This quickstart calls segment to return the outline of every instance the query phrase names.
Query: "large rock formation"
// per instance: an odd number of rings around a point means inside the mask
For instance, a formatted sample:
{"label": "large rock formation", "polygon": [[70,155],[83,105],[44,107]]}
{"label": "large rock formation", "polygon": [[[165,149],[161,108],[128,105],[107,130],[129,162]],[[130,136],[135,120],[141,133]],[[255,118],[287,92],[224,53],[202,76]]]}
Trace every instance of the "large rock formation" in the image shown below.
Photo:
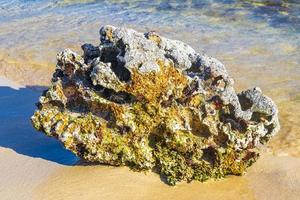
{"label": "large rock formation", "polygon": [[85,43],[82,47],[84,54],[81,56],[67,49],[57,55],[57,67],[53,76],[52,85],[41,97],[38,104],[38,109],[32,117],[33,126],[38,130],[61,141],[65,147],[87,161],[103,163],[117,166],[126,165],[137,170],[145,170],[154,169],[165,177],[168,183],[172,185],[181,180],[189,181],[194,180],[204,181],[210,178],[219,178],[229,174],[239,175],[259,157],[258,149],[261,144],[265,144],[279,129],[278,114],[277,108],[270,98],[266,97],[259,88],[250,89],[237,94],[233,87],[233,80],[229,77],[223,64],[217,60],[206,55],[196,53],[190,46],[182,42],[161,37],[156,32],[140,33],[130,29],[105,26],[100,29],[100,46],[95,46]]}

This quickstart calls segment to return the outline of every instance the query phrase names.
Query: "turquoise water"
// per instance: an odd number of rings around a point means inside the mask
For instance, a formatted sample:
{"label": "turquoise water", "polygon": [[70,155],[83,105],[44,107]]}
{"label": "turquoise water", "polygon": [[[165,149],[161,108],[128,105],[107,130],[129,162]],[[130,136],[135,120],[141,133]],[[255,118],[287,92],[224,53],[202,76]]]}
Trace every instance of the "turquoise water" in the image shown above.
{"label": "turquoise water", "polygon": [[[183,31],[192,33],[196,36],[195,40],[199,40],[199,35],[217,34],[228,39],[237,36],[243,36],[249,39],[260,33],[260,38],[264,38],[273,35],[267,39],[281,40],[284,36],[284,41],[289,40],[293,40],[295,45],[299,47],[300,17],[300,4],[299,0],[202,0],[180,1],[161,1],[157,0],[147,1],[116,1],[94,0],[55,0],[51,1],[47,0],[1,0],[0,10],[1,32],[1,46],[6,47],[13,44],[19,40],[24,40],[21,42],[35,42],[40,39],[56,34],[60,34],[64,32],[75,31],[85,32],[84,27],[92,32],[97,28],[91,25],[107,22],[120,25],[141,26],[140,29],[172,29],[172,34]],[[13,39],[7,44],[7,38]],[[82,39],[90,37],[81,35]],[[240,40],[242,38],[234,38]]]}
{"label": "turquoise water", "polygon": [[300,156],[300,28],[300,0],[202,0],[170,1],[155,0],[145,1],[123,1],[87,0],[83,1],[75,0],[0,0],[0,74],[25,85],[48,85],[53,70],[55,66],[55,56],[57,52],[65,48],[72,48],[80,52],[80,46],[84,43],[98,43],[98,31],[101,25],[109,24],[134,28],[140,31],[147,31],[154,30],[164,36],[184,41],[200,52],[204,52],[221,60],[226,66],[229,72],[234,79],[238,90],[256,86],[260,86],[264,92],[275,100],[279,108],[282,128],[279,134],[269,146],[277,153],[286,153],[296,156]]}

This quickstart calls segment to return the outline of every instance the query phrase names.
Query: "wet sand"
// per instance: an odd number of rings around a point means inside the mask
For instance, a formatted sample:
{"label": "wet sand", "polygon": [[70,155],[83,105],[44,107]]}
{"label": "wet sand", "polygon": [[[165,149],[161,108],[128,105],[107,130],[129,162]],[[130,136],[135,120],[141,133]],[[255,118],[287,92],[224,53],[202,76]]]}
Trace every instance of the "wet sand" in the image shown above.
{"label": "wet sand", "polygon": [[100,166],[90,166],[86,167],[80,166],[61,168],[47,178],[47,180],[38,186],[35,195],[41,199],[74,199],[74,197],[79,197],[83,199],[141,199],[149,200],[154,199],[184,199],[197,200],[201,199],[212,200],[218,199],[231,200],[251,200],[255,199],[264,200],[286,200],[284,199],[294,200],[299,199],[300,191],[300,176],[299,172],[300,166],[300,159],[289,157],[277,157],[269,155],[264,155],[253,167],[249,169],[248,173],[242,177],[232,176],[223,180],[215,181],[210,181],[205,183],[193,182],[189,184],[185,183],[181,183],[174,187],[167,186],[160,180],[158,175],[152,173],[144,174],[130,171],[125,167],[119,168]]}
{"label": "wet sand", "polygon": [[145,173],[139,173],[131,171],[126,167],[115,167],[99,165],[94,166],[72,165],[79,160],[54,140],[36,132],[31,128],[29,117],[34,109],[34,104],[43,88],[28,86],[22,86],[4,77],[0,77],[0,99],[1,103],[0,126],[0,191],[1,199],[109,199],[131,199],[150,199],[202,199],[211,200],[215,199],[246,200],[259,200],[270,199],[274,200],[299,199],[300,193],[300,158],[288,156],[274,156],[270,150],[265,150],[262,156],[248,171],[244,176],[231,176],[222,180],[204,182],[180,183],[174,187],[166,185],[157,174],[151,172]]}

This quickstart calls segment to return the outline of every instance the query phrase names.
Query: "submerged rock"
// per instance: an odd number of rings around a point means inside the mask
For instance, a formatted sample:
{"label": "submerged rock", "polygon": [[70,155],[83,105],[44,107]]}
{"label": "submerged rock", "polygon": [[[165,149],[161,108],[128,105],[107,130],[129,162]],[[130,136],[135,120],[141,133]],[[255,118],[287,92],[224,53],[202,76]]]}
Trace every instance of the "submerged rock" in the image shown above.
{"label": "submerged rock", "polygon": [[147,170],[154,169],[165,177],[168,183],[172,185],[179,181],[190,181],[195,180],[204,181],[210,178],[221,178],[228,174],[240,175],[259,157],[258,148],[278,132],[279,126],[277,108],[270,98],[266,97],[259,88],[250,89],[237,94],[233,87],[233,80],[229,77],[223,64],[217,60],[206,55],[196,53],[191,47],[182,42],[165,38],[153,32],[143,34],[130,29],[118,28],[111,26],[105,26],[100,29],[100,46],[86,44],[82,46],[84,53],[83,57],[68,49],[58,54],[56,71],[53,75],[52,85],[40,98],[37,110],[31,119],[35,128],[40,131],[61,141],[65,147],[73,152],[78,156],[88,161],[120,166],[125,165],[137,170]]}

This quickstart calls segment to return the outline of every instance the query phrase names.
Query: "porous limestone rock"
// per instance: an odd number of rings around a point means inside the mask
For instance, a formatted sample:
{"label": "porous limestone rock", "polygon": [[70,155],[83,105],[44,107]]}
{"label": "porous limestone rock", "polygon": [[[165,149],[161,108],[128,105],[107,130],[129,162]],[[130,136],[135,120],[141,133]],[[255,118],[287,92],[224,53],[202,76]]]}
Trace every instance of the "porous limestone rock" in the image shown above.
{"label": "porous limestone rock", "polygon": [[167,39],[154,32],[140,33],[130,29],[118,28],[108,25],[100,28],[100,46],[95,46],[85,43],[82,47],[84,53],[82,57],[71,50],[67,49],[57,55],[57,65],[52,81],[51,87],[43,93],[38,104],[38,109],[31,118],[34,126],[38,130],[61,141],[65,147],[73,152],[78,156],[88,161],[120,166],[126,165],[136,170],[153,170],[164,176],[169,184],[173,185],[179,181],[190,181],[195,180],[204,181],[210,178],[221,178],[228,174],[240,175],[259,157],[258,148],[278,132],[279,126],[277,108],[270,98],[266,97],[258,87],[237,94],[233,87],[233,80],[229,77],[223,64],[218,60],[203,54],[198,54],[188,45],[180,41]]}

